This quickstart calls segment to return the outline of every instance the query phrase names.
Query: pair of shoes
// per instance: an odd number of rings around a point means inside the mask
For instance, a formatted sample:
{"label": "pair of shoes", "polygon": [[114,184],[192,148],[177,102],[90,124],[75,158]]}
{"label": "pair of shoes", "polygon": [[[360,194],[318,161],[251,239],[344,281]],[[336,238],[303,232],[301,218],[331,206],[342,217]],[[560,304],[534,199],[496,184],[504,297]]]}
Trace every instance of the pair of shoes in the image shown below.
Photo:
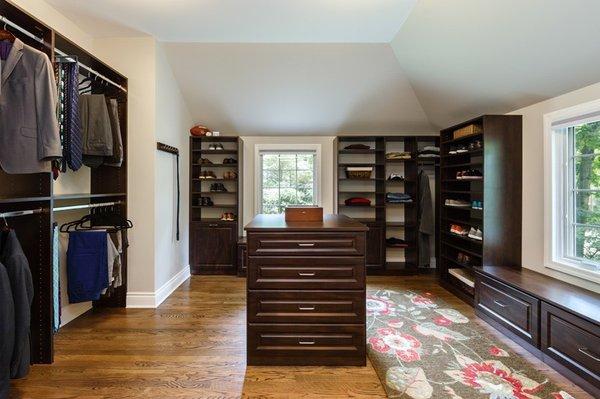
{"label": "pair of shoes", "polygon": [[395,173],[390,173],[390,174],[387,179],[389,181],[404,181],[405,179],[402,175]]}
{"label": "pair of shoes", "polygon": [[450,149],[449,154],[452,155],[467,153],[469,152],[468,148],[465,146],[460,146],[458,147],[454,147]]}
{"label": "pair of shoes", "polygon": [[405,240],[394,237],[391,237],[386,239],[386,246],[391,247],[401,248],[405,248],[409,246],[408,245],[405,241]]}
{"label": "pair of shoes", "polygon": [[471,227],[470,231],[469,229],[468,237],[475,240],[482,241],[483,239],[483,233],[479,228],[475,229],[476,228]]}
{"label": "pair of shoes", "polygon": [[210,190],[212,192],[228,192],[228,191],[224,185],[223,183],[213,183],[212,185],[211,183]]}
{"label": "pair of shoes", "polygon": [[199,179],[215,179],[217,178],[214,172],[212,171],[202,171],[199,177]]}
{"label": "pair of shoes", "polygon": [[199,162],[198,163],[202,165],[206,165],[213,164],[213,162],[208,159],[204,158],[200,158]]}
{"label": "pair of shoes", "polygon": [[461,252],[460,251],[457,255],[457,259],[458,263],[461,263],[466,265],[470,265],[471,261],[471,256],[465,254]]}
{"label": "pair of shoes", "polygon": [[470,169],[465,171],[460,171],[456,173],[456,179],[461,180],[481,180],[483,179],[483,175],[481,171],[474,169]]}
{"label": "pair of shoes", "polygon": [[199,205],[202,206],[214,206],[214,204],[211,198],[209,197],[200,197],[199,200]]}
{"label": "pair of shoes", "polygon": [[471,204],[471,208],[475,210],[483,210],[483,201],[473,200]]}
{"label": "pair of shoes", "polygon": [[446,206],[455,207],[462,207],[466,208],[470,207],[470,203],[468,201],[460,200],[447,199],[445,200],[445,204]]}
{"label": "pair of shoes", "polygon": [[228,171],[223,173],[223,179],[228,180],[233,180],[237,179],[237,173],[232,171]]}
{"label": "pair of shoes", "polygon": [[466,236],[469,234],[469,230],[467,227],[454,224],[451,224],[450,228],[450,232],[457,235],[462,236]]}
{"label": "pair of shoes", "polygon": [[223,164],[237,164],[237,160],[233,158],[226,158],[223,160]]}
{"label": "pair of shoes", "polygon": [[220,143],[212,143],[214,144],[209,144],[208,150],[224,150],[224,148],[222,144]]}
{"label": "pair of shoes", "polygon": [[232,213],[223,213],[220,219],[223,221],[235,221],[235,215]]}
{"label": "pair of shoes", "polygon": [[470,151],[473,151],[478,150],[483,148],[481,141],[477,140],[478,141],[471,142],[468,147],[469,152]]}

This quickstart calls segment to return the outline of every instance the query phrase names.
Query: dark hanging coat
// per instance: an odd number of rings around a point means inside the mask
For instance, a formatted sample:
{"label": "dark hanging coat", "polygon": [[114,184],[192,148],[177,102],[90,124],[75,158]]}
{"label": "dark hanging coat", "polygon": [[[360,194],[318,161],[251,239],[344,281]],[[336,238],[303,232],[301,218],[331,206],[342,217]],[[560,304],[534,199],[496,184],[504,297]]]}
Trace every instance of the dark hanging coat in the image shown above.
{"label": "dark hanging coat", "polygon": [[5,266],[10,282],[14,306],[14,346],[10,366],[10,374],[11,378],[23,378],[28,374],[30,363],[30,330],[31,308],[34,292],[32,276],[27,259],[23,251],[15,232],[12,230],[6,234],[0,255],[0,262]]}
{"label": "dark hanging coat", "polygon": [[14,344],[14,319],[15,321],[14,305],[10,281],[6,268],[0,262],[0,399],[8,399],[10,371],[10,367]]}
{"label": "dark hanging coat", "polygon": [[418,196],[419,206],[418,233],[419,247],[419,267],[425,267],[430,265],[431,253],[431,237],[435,232],[435,224],[432,199],[430,187],[429,178],[425,172],[421,170],[418,177],[418,185],[419,189]]}

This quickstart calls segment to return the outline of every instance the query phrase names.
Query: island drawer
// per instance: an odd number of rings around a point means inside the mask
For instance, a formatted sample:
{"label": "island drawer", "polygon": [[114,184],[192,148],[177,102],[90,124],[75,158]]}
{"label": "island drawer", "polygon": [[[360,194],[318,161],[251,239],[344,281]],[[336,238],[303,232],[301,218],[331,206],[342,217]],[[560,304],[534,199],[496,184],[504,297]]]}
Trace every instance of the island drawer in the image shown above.
{"label": "island drawer", "polygon": [[320,291],[311,290],[307,291],[248,291],[248,311],[247,318],[249,323],[335,323],[360,324],[365,322],[365,291]]}
{"label": "island drawer", "polygon": [[333,233],[327,232],[323,233],[319,232],[304,233],[300,232],[284,232],[280,233],[254,233],[248,236],[248,250],[250,256],[264,256],[279,255],[288,256],[292,255],[303,256],[316,256],[320,255],[333,256],[362,256],[365,252],[365,233],[349,233],[339,232]]}
{"label": "island drawer", "polygon": [[347,365],[364,366],[366,362],[365,325],[342,324],[336,325],[312,324],[248,324],[248,365]]}
{"label": "island drawer", "polygon": [[273,289],[277,290],[294,289],[324,289],[330,290],[351,289],[365,290],[365,265],[363,257],[312,257],[308,258],[288,257],[249,257],[248,278],[247,284],[249,289]]}

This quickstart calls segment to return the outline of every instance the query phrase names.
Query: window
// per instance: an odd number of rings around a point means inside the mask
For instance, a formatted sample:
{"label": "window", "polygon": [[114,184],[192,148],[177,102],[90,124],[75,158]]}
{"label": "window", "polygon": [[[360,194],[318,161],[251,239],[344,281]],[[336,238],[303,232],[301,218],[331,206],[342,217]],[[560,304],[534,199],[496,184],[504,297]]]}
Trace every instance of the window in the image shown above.
{"label": "window", "polygon": [[552,133],[553,179],[552,185],[553,203],[553,245],[552,254],[554,267],[561,271],[597,281],[600,276],[600,112],[594,112],[551,122]]}
{"label": "window", "polygon": [[282,213],[287,206],[294,205],[312,205],[317,204],[316,151],[274,151],[265,150],[259,152],[260,158],[259,213],[274,214]]}

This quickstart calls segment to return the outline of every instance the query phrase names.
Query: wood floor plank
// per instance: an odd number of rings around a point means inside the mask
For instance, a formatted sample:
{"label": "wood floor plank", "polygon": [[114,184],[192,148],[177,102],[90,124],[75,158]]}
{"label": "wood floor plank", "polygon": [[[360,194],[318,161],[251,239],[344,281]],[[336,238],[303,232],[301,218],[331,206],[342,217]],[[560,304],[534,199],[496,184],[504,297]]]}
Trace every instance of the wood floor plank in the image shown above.
{"label": "wood floor plank", "polygon": [[[385,398],[385,393],[370,362],[364,367],[246,367],[245,358],[246,332],[246,300],[245,279],[227,276],[194,276],[180,287],[157,309],[109,309],[95,310],[74,321],[60,331],[55,340],[56,356],[54,365],[35,365],[26,379],[13,382],[11,399],[138,399],[263,398],[268,399],[285,398],[318,399],[327,398]],[[473,309],[439,286],[431,275],[414,277],[373,277],[368,279],[369,288],[406,289],[429,291],[469,317],[475,318]],[[579,388],[482,321],[477,320],[478,324],[532,363],[533,367],[546,373],[562,387],[579,398],[592,398]]]}

